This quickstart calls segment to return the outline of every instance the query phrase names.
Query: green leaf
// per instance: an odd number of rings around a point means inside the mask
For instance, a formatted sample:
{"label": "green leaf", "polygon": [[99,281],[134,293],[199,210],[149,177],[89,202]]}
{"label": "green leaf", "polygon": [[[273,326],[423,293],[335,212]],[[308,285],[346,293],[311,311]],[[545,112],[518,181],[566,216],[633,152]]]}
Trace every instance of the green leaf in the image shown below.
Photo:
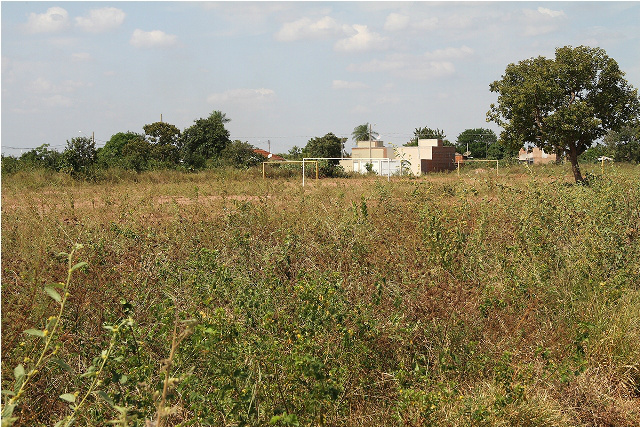
{"label": "green leaf", "polygon": [[23,368],[22,364],[20,364],[14,368],[14,376],[17,381],[19,381],[24,377],[25,373],[24,366]]}
{"label": "green leaf", "polygon": [[51,362],[55,364],[64,370],[68,372],[70,372],[72,371],[70,366],[65,362],[61,359],[57,358],[53,358],[52,357]]}
{"label": "green leaf", "polygon": [[104,391],[101,390],[96,392],[97,395],[104,400],[110,405],[113,407],[115,406],[115,405],[113,401]]}
{"label": "green leaf", "polygon": [[75,264],[70,270],[70,272],[73,272],[80,268],[84,267],[88,265],[87,262],[82,262]]}
{"label": "green leaf", "polygon": [[44,289],[47,294],[57,302],[61,302],[61,297],[57,291],[52,287],[48,286],[45,286]]}
{"label": "green leaf", "polygon": [[96,368],[95,366],[91,365],[87,370],[87,371],[79,376],[82,378],[83,378],[91,376],[95,374]]}
{"label": "green leaf", "polygon": [[42,337],[44,337],[44,334],[42,330],[34,329],[27,329],[29,330],[25,330],[24,333],[31,335]]}
{"label": "green leaf", "polygon": [[76,395],[70,393],[66,393],[59,396],[61,399],[71,403],[74,403],[76,399]]}
{"label": "green leaf", "polygon": [[9,426],[13,425],[18,419],[17,417],[12,417],[16,404],[6,404],[3,409],[2,412],[2,427]]}
{"label": "green leaf", "polygon": [[8,390],[2,390],[1,394],[4,395],[11,396],[15,396],[16,394],[15,392]]}

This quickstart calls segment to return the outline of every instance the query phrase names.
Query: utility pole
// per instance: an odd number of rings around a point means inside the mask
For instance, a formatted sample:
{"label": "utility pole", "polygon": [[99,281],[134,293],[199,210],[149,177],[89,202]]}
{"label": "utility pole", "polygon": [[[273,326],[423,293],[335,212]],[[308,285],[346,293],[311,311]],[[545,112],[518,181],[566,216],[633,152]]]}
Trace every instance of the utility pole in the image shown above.
{"label": "utility pole", "polygon": [[268,140],[268,151],[271,155],[270,143],[270,140]]}
{"label": "utility pole", "polygon": [[371,128],[371,124],[369,124],[369,163],[373,162],[372,161],[372,151],[371,142],[372,144],[371,135],[372,130]]}

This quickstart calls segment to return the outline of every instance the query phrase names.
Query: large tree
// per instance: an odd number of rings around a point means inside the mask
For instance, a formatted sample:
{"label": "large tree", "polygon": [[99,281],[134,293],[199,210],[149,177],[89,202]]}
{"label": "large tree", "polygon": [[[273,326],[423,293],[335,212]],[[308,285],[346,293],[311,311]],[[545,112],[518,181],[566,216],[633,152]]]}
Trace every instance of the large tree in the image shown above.
{"label": "large tree", "polygon": [[640,104],[637,91],[629,85],[615,60],[609,57],[603,49],[580,46],[575,48],[568,46],[556,49],[555,60],[542,57],[532,58],[508,65],[502,78],[490,84],[490,90],[499,94],[497,104],[492,104],[486,119],[495,122],[504,129],[500,136],[501,142],[516,149],[527,144],[535,145],[549,153],[566,154],[571,163],[576,182],[584,181],[578,163],[578,156],[610,130],[617,130],[630,121],[635,121],[640,113]]}
{"label": "large tree", "polygon": [[184,130],[182,137],[182,143],[185,161],[189,164],[194,165],[201,165],[204,160],[216,157],[231,143],[230,134],[224,127],[224,120],[229,121],[224,113],[218,111],[214,111],[206,118],[201,118],[196,120],[192,126]]}

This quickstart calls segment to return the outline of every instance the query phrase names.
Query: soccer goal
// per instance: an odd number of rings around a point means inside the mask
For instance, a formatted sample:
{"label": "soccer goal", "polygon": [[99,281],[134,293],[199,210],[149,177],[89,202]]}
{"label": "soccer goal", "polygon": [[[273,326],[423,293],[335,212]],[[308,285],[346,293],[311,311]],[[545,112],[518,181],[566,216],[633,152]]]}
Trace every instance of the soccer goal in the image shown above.
{"label": "soccer goal", "polygon": [[315,163],[315,178],[319,180],[319,167],[317,161],[301,161],[268,161],[262,163],[262,175],[265,180],[267,176],[266,172],[267,166],[280,165],[282,164],[287,165],[298,164],[302,166],[303,184],[304,186],[305,167],[305,163]]}

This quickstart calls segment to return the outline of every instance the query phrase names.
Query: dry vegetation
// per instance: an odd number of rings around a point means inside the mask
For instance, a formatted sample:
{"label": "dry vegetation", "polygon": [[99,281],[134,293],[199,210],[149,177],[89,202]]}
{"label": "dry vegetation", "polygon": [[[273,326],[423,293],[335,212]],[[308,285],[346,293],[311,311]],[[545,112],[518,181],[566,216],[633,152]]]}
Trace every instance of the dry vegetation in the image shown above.
{"label": "dry vegetation", "polygon": [[[297,178],[263,180],[257,171],[159,172],[105,176],[100,183],[79,182],[57,173],[19,173],[2,179],[2,390],[14,390],[14,368],[21,364],[28,373],[43,346],[43,338],[22,332],[30,328],[44,330],[60,305],[43,290],[44,285],[64,281],[69,267],[55,255],[83,243],[74,259],[89,263],[74,273],[56,337],[56,354],[35,373],[15,409],[16,425],[51,425],[71,413],[70,404],[60,395],[87,394],[90,404],[73,412],[77,425],[100,425],[117,418],[121,425],[141,425],[152,419],[172,425],[259,425],[620,426],[638,426],[640,411],[640,168],[608,165],[605,176],[593,177],[589,186],[574,185],[561,167],[523,169],[515,166],[496,175],[491,171],[439,174],[418,179],[342,179],[310,181],[303,190]],[[107,360],[99,374],[82,375],[99,362]]]}

